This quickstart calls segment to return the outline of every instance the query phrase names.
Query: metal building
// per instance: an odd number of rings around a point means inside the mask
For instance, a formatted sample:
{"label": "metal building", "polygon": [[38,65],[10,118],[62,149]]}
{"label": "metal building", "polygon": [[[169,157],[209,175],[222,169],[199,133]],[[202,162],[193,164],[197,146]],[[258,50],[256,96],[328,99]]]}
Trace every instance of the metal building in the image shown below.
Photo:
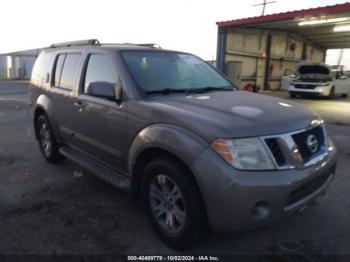
{"label": "metal building", "polygon": [[42,49],[34,49],[28,50],[23,51],[0,54],[0,79],[21,79],[25,80],[30,79],[34,63],[37,57],[41,50]]}
{"label": "metal building", "polygon": [[241,88],[251,85],[257,86],[261,90],[279,90],[281,83],[281,77],[294,71],[301,61],[324,62],[327,49],[335,49],[350,48],[350,3],[302,10],[221,22],[217,22],[218,27],[217,60],[217,67],[232,79],[235,84]]}

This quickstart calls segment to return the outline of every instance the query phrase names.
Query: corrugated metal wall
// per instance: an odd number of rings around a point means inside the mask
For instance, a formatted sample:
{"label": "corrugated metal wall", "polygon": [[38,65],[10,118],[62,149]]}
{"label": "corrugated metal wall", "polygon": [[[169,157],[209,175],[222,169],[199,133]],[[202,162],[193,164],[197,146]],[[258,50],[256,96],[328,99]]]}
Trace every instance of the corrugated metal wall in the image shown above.
{"label": "corrugated metal wall", "polygon": [[4,55],[0,55],[0,79],[8,78],[7,77],[7,59],[6,61],[7,57]]}
{"label": "corrugated metal wall", "polygon": [[[316,47],[306,43],[300,37],[283,32],[277,31],[271,31],[251,29],[240,29],[230,28],[227,32],[226,43],[225,64],[226,66],[225,71],[229,76],[233,75],[232,72],[226,72],[234,68],[241,71],[235,74],[235,79],[232,80],[242,89],[248,84],[255,84],[262,89],[264,85],[265,72],[267,68],[265,63],[267,62],[265,57],[268,51],[267,44],[269,34],[271,37],[270,61],[268,67],[269,80],[268,84],[268,88],[272,90],[280,90],[281,78],[287,70],[295,70],[298,64],[304,59],[316,62],[320,62],[324,61],[324,50],[321,50]],[[236,63],[242,66],[231,66]]]}
{"label": "corrugated metal wall", "polygon": [[27,80],[31,78],[31,73],[36,59],[40,51],[38,48],[38,50],[34,49],[35,50],[30,50],[19,52],[9,53],[0,55],[0,79],[14,79]]}

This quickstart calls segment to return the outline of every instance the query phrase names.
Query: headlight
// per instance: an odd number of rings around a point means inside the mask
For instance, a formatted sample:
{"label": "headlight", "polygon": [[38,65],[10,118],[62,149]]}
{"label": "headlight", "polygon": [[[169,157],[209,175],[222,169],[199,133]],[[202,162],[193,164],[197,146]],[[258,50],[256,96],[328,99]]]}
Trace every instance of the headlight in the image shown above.
{"label": "headlight", "polygon": [[238,169],[249,170],[270,170],[275,169],[274,165],[269,154],[259,138],[245,138],[243,139],[231,139],[233,140],[219,139],[215,140],[211,146],[221,157],[234,167]]}

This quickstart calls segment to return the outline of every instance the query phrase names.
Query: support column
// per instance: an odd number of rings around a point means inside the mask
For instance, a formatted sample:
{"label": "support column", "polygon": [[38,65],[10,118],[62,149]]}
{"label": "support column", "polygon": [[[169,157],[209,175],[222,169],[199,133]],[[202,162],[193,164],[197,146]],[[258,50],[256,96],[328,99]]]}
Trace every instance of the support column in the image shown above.
{"label": "support column", "polygon": [[225,61],[226,45],[226,40],[227,30],[226,28],[218,27],[217,45],[216,68],[217,66],[217,68],[223,72],[224,72]]}
{"label": "support column", "polygon": [[266,48],[266,57],[265,66],[264,81],[264,85],[263,90],[270,90],[269,85],[269,77],[270,69],[271,51],[271,37],[270,31],[267,37]]}

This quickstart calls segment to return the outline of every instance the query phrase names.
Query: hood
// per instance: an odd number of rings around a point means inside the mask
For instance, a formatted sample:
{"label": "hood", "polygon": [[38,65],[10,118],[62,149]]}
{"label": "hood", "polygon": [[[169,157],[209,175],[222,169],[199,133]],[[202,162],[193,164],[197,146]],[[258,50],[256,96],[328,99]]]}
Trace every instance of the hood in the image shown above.
{"label": "hood", "polygon": [[303,64],[298,67],[298,78],[302,80],[308,80],[317,82],[319,81],[326,80],[330,80],[331,76],[331,72],[330,68],[326,65],[322,64],[315,64],[309,63],[311,64]]}
{"label": "hood", "polygon": [[298,71],[298,73],[302,75],[309,74],[315,74],[326,75],[330,75],[330,70],[326,65],[318,64],[305,64],[307,65],[303,65],[299,66]]}
{"label": "hood", "polygon": [[286,133],[306,128],[312,120],[319,119],[318,115],[308,109],[290,102],[267,96],[241,91],[222,91],[218,92],[211,92],[203,94],[192,94],[187,96],[184,94],[177,94],[154,96],[149,100],[158,121],[176,124],[197,134],[206,139],[211,141],[216,138],[231,138],[259,136]]}

